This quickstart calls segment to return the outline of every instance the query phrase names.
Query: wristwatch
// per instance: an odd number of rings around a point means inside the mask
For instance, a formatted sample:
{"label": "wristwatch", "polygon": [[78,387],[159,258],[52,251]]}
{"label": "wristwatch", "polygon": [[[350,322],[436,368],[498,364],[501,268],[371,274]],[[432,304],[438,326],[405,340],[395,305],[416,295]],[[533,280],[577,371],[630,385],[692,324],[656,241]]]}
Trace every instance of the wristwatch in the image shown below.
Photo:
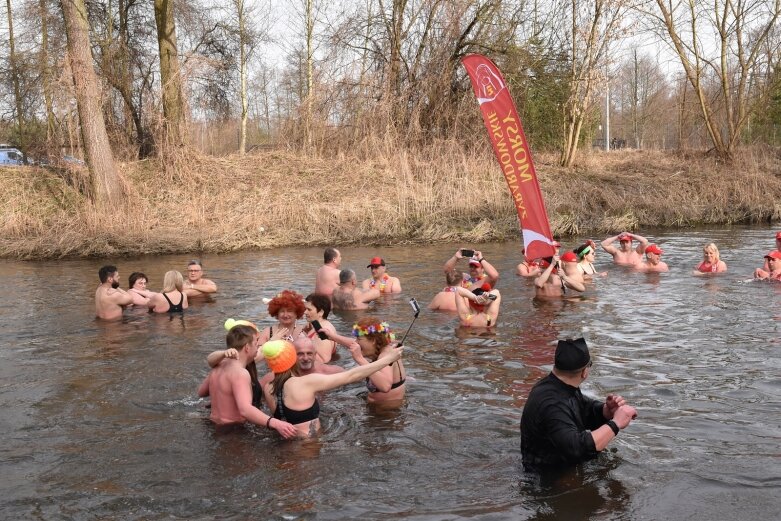
{"label": "wristwatch", "polygon": [[616,423],[611,419],[606,422],[606,424],[610,427],[614,434],[614,436],[617,436],[620,430]]}

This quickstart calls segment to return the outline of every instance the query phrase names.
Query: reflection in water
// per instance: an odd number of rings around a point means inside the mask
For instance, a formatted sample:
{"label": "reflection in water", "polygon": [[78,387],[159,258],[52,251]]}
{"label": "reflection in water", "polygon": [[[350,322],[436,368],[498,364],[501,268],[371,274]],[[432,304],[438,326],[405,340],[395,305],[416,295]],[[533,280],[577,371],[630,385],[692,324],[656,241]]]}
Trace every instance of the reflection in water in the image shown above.
{"label": "reflection in water", "polygon": [[537,514],[533,518],[539,521],[552,520],[588,520],[601,519],[610,520],[631,519],[626,512],[630,497],[623,484],[611,474],[619,465],[620,459],[601,455],[598,460],[582,464],[570,469],[551,471],[540,474],[524,474],[519,484],[519,492],[526,505]]}
{"label": "reflection in water", "polygon": [[[194,390],[207,373],[206,354],[224,347],[223,321],[229,317],[251,319],[262,327],[275,323],[261,300],[286,287],[308,295],[323,257],[320,247],[234,254],[204,259],[220,291],[214,298],[195,303],[182,315],[150,315],[135,309],[116,323],[95,322],[93,300],[99,265],[113,262],[125,273],[138,270],[159,281],[167,270],[185,267],[190,255],[28,263],[0,261],[2,348],[0,352],[0,425],[5,438],[0,453],[4,518],[247,518],[247,511],[262,519],[639,519],[760,518],[773,518],[781,508],[779,466],[766,464],[778,456],[781,375],[781,284],[746,282],[755,266],[744,259],[757,259],[773,245],[767,230],[737,229],[645,234],[663,246],[670,273],[642,274],[612,266],[604,253],[597,258],[597,270],[611,272],[575,299],[537,302],[531,281],[516,278],[517,243],[480,245],[503,276],[498,283],[503,295],[501,322],[490,330],[460,328],[455,314],[423,311],[406,340],[407,397],[402,407],[387,411],[365,402],[363,383],[329,392],[321,410],[322,433],[316,440],[285,442],[263,428],[215,429]],[[583,391],[599,397],[618,392],[639,409],[640,417],[610,445],[610,452],[553,480],[520,472],[519,420],[530,387],[550,370],[557,339],[586,336],[596,363]],[[328,317],[343,335],[364,313],[380,317],[402,334],[413,318],[408,299],[416,296],[423,308],[442,287],[441,263],[452,254],[453,245],[388,248],[342,248],[343,264],[366,277],[365,260],[381,253],[402,282],[403,294],[384,296],[366,312],[339,312]],[[689,270],[701,256],[699,244],[713,240],[723,245],[730,272],[715,278],[692,277]],[[339,366],[352,367],[352,357],[342,348]]]}

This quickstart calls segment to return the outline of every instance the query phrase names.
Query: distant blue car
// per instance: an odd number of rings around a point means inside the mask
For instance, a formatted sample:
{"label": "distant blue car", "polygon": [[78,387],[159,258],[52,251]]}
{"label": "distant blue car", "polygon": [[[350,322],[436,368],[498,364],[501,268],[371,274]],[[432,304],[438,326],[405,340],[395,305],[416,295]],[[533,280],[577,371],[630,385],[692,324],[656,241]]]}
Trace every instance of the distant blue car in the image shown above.
{"label": "distant blue car", "polygon": [[23,154],[18,149],[4,146],[0,146],[0,166],[16,166],[24,164],[23,158]]}

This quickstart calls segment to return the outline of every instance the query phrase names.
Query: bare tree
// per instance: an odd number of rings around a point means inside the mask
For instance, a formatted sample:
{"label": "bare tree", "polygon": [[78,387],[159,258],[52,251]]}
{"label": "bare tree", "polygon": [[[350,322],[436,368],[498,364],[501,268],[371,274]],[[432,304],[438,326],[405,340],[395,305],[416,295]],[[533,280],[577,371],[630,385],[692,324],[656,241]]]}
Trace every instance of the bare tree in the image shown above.
{"label": "bare tree", "polygon": [[226,30],[235,37],[239,52],[238,66],[239,71],[240,123],[239,153],[244,154],[246,150],[247,136],[247,122],[249,114],[249,100],[248,87],[249,63],[260,40],[266,38],[266,23],[269,18],[269,13],[261,10],[259,5],[253,0],[231,0],[231,11],[229,15],[231,22]]}
{"label": "bare tree", "polygon": [[565,140],[560,157],[560,165],[569,167],[574,164],[578,148],[581,130],[591,110],[596,89],[603,84],[606,76],[607,54],[610,47],[623,33],[622,21],[628,8],[628,0],[570,0],[569,58],[570,70],[568,79],[569,85],[569,94],[565,109],[566,129]]}
{"label": "bare tree", "polygon": [[644,148],[646,137],[649,133],[649,128],[660,115],[659,105],[664,99],[664,93],[667,89],[667,82],[656,60],[646,55],[639,55],[638,50],[634,48],[629,58],[623,65],[619,75],[621,88],[620,97],[622,119],[631,134],[631,144],[637,148]]}
{"label": "bare tree", "polygon": [[67,37],[68,51],[73,77],[82,139],[85,151],[85,157],[90,172],[91,196],[99,206],[111,206],[119,204],[124,198],[123,186],[120,182],[106,130],[101,104],[101,94],[94,71],[89,39],[89,27],[84,0],[61,0],[61,4]]}
{"label": "bare tree", "polygon": [[[655,16],[658,23],[668,35],[698,101],[706,129],[716,153],[725,160],[731,159],[749,116],[752,103],[766,94],[753,80],[755,76],[763,76],[768,66],[763,50],[771,31],[775,26],[781,13],[781,0],[716,0],[707,4],[691,0],[655,0],[659,9]],[[708,88],[710,82],[715,82],[716,92]]]}
{"label": "bare tree", "polygon": [[154,0],[155,17],[156,23],[160,65],[160,77],[162,92],[163,111],[166,122],[168,138],[173,144],[181,144],[184,139],[185,108],[182,90],[182,81],[177,44],[176,27],[174,16],[174,0]]}
{"label": "bare tree", "polygon": [[[156,33],[152,26],[153,6],[141,3],[137,0],[120,0],[115,4],[111,1],[104,4],[92,3],[90,20],[94,37],[93,55],[101,78],[114,89],[107,98],[105,106],[106,116],[109,122],[109,131],[114,143],[129,142],[134,157],[144,158],[152,154],[154,150],[153,134],[145,120],[149,119],[144,112],[144,97],[152,94],[153,67],[155,52],[154,47],[157,42]],[[111,133],[111,122],[116,132]]]}

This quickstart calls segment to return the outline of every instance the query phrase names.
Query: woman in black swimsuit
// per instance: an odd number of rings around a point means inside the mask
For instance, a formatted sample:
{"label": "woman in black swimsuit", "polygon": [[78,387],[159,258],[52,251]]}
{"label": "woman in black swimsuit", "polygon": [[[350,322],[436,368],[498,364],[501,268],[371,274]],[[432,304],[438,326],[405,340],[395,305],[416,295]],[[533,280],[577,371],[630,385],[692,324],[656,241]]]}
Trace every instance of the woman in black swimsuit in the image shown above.
{"label": "woman in black swimsuit", "polygon": [[267,387],[267,395],[272,397],[269,404],[273,412],[273,417],[289,422],[297,428],[299,437],[311,437],[320,430],[319,413],[319,405],[316,394],[367,378],[390,365],[400,364],[400,360],[403,349],[390,349],[377,361],[360,365],[347,371],[333,374],[314,373],[302,376],[295,376],[293,372],[297,358],[296,350],[292,343],[285,340],[273,340],[263,344],[262,351],[268,366],[274,373],[274,379]]}
{"label": "woman in black swimsuit", "polygon": [[[373,361],[384,358],[397,349],[392,342],[393,338],[388,324],[372,317],[363,317],[353,327],[353,335],[356,339],[357,344],[352,344],[349,348],[356,362],[361,366],[369,363],[367,358]],[[406,372],[400,360],[392,364],[387,365],[367,378],[368,402],[397,402],[401,404],[405,394]]]}
{"label": "woman in black swimsuit", "polygon": [[181,312],[189,307],[187,297],[182,291],[183,285],[183,277],[180,272],[173,270],[167,272],[164,277],[164,286],[161,293],[154,293],[150,299],[148,304],[150,312],[161,313],[170,313]]}

